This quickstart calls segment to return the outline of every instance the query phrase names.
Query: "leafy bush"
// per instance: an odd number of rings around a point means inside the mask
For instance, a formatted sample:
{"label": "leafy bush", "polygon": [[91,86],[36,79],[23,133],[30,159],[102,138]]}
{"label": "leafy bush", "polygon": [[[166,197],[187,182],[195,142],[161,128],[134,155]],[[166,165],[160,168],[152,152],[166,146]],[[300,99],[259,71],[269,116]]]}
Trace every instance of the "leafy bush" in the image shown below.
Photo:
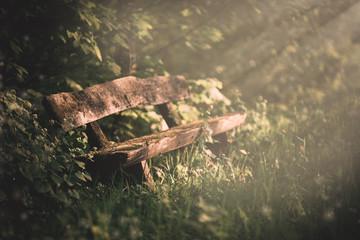
{"label": "leafy bush", "polygon": [[[20,220],[24,221],[39,215],[48,214],[52,211],[65,205],[69,205],[72,201],[80,198],[79,187],[83,186],[85,181],[91,181],[91,177],[84,169],[85,163],[78,161],[74,158],[77,155],[83,154],[86,149],[86,140],[81,134],[81,132],[72,132],[66,136],[59,129],[57,136],[62,136],[59,138],[49,134],[47,129],[40,126],[32,105],[28,102],[16,96],[14,91],[0,93],[0,193],[1,211],[0,209],[1,222],[5,222],[9,224],[8,231],[2,231],[2,237],[6,237],[11,236],[13,227],[18,224],[11,225],[11,221],[16,222]],[[41,209],[42,211],[35,210],[33,209]]]}

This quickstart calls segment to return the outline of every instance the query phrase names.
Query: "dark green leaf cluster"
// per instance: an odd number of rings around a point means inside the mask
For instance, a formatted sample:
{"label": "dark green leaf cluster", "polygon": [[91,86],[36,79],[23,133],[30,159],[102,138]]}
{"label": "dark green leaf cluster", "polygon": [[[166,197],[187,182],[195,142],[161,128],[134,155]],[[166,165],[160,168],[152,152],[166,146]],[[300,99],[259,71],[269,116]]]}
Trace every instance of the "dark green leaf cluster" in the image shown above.
{"label": "dark green leaf cluster", "polygon": [[149,2],[144,0],[135,2],[110,0],[106,1],[90,1],[86,0],[78,1],[67,0],[51,1],[36,0],[32,1],[18,0],[4,0],[0,9],[1,32],[0,37],[0,72],[4,88],[33,89],[45,94],[70,90],[63,84],[72,81],[83,87],[110,80],[125,75],[150,76],[164,74],[182,74],[199,76],[204,72],[189,63],[181,67],[178,63],[184,63],[190,53],[196,53],[200,56],[207,53],[212,46],[223,40],[222,32],[216,24],[215,13],[218,8],[223,8],[222,4],[210,4],[205,1],[199,1],[192,3],[180,2],[176,4],[162,0]]}
{"label": "dark green leaf cluster", "polygon": [[[81,198],[79,191],[79,187],[84,187],[84,182],[91,181],[91,177],[85,170],[85,163],[75,159],[76,155],[84,154],[86,139],[77,133],[74,132],[66,137],[62,134],[56,135],[59,137],[54,137],[49,134],[47,129],[40,126],[31,104],[27,101],[18,98],[14,92],[0,92],[0,190],[0,202],[1,206],[0,215],[0,221],[9,224],[9,231],[14,227],[11,223],[23,220],[24,221],[32,218],[40,214],[46,214],[49,209],[55,210],[64,205],[68,205],[75,200]],[[3,231],[4,236],[10,232]],[[36,211],[40,207],[43,211]]]}

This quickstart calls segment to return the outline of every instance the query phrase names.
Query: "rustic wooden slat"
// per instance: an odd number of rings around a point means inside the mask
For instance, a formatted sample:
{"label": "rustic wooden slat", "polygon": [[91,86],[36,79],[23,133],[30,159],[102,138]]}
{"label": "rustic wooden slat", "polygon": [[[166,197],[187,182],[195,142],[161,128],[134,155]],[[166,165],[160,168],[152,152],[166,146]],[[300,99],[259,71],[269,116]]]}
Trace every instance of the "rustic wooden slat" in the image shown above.
{"label": "rustic wooden slat", "polygon": [[178,76],[168,77],[160,76],[143,79],[131,76],[92,86],[81,91],[53,94],[44,98],[44,105],[53,116],[61,125],[64,130],[67,131],[72,129],[115,113],[121,111],[139,106],[150,105],[157,105],[173,101],[186,99],[191,96],[188,86],[183,76]]}
{"label": "rustic wooden slat", "polygon": [[[204,121],[200,120],[189,124],[175,127],[163,132],[129,140],[122,143],[112,145],[101,151],[98,151],[94,156],[96,161],[100,162],[102,164],[106,163],[106,159],[117,159],[122,162],[122,167],[128,167],[145,160],[153,157],[179,148],[190,144],[197,140],[197,138],[203,134]],[[208,120],[207,127],[212,131],[211,135],[216,135],[232,129],[244,123],[246,118],[246,113],[234,113]]]}

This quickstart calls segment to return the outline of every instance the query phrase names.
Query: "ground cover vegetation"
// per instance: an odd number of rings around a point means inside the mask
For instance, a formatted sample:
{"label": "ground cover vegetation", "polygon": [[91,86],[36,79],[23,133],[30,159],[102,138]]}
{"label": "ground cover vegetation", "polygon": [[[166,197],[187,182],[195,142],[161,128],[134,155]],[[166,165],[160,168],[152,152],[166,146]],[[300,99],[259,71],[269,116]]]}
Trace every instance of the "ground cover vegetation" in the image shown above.
{"label": "ground cover vegetation", "polygon": [[[74,0],[42,1],[5,0],[0,7],[0,205],[0,239],[360,239],[360,227],[360,87],[359,2],[354,0],[338,1],[334,0],[214,1],[122,1],[108,0],[102,1]],[[40,102],[44,95],[65,91],[72,91],[127,75],[143,76],[183,74],[188,80],[194,96],[190,101],[179,102],[177,106],[184,123],[231,111],[247,109],[247,123],[239,129],[229,132],[229,146],[216,156],[205,143],[215,141],[206,135],[195,144],[148,160],[155,181],[153,189],[131,185],[117,178],[107,185],[99,182],[86,171],[84,162],[74,156],[91,154],[84,127],[65,133],[48,117]],[[145,107],[127,111],[101,120],[100,124],[111,141],[121,141],[161,129],[160,117],[154,108]]]}

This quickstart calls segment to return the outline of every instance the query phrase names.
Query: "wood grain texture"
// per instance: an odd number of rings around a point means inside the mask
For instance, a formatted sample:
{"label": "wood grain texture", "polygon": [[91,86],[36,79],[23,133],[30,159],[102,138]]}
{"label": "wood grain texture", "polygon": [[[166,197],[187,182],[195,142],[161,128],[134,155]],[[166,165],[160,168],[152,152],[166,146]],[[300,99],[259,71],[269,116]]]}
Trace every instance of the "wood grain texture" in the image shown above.
{"label": "wood grain texture", "polygon": [[[121,162],[123,167],[128,167],[150,158],[188,145],[194,142],[203,134],[204,121],[200,120],[189,124],[175,127],[163,132],[129,140],[122,143],[112,145],[94,154],[95,161],[103,162],[107,159],[117,159]],[[232,129],[244,123],[246,118],[246,113],[242,112],[240,113],[234,113],[208,120],[207,127],[212,131],[210,135],[216,135]]]}
{"label": "wood grain texture", "polygon": [[157,105],[173,101],[186,99],[191,96],[188,86],[183,76],[176,76],[168,77],[160,76],[143,79],[131,76],[92,86],[81,91],[53,94],[45,97],[43,102],[45,107],[60,124],[62,128],[66,131],[97,120],[120,111],[140,106],[149,105]]}

